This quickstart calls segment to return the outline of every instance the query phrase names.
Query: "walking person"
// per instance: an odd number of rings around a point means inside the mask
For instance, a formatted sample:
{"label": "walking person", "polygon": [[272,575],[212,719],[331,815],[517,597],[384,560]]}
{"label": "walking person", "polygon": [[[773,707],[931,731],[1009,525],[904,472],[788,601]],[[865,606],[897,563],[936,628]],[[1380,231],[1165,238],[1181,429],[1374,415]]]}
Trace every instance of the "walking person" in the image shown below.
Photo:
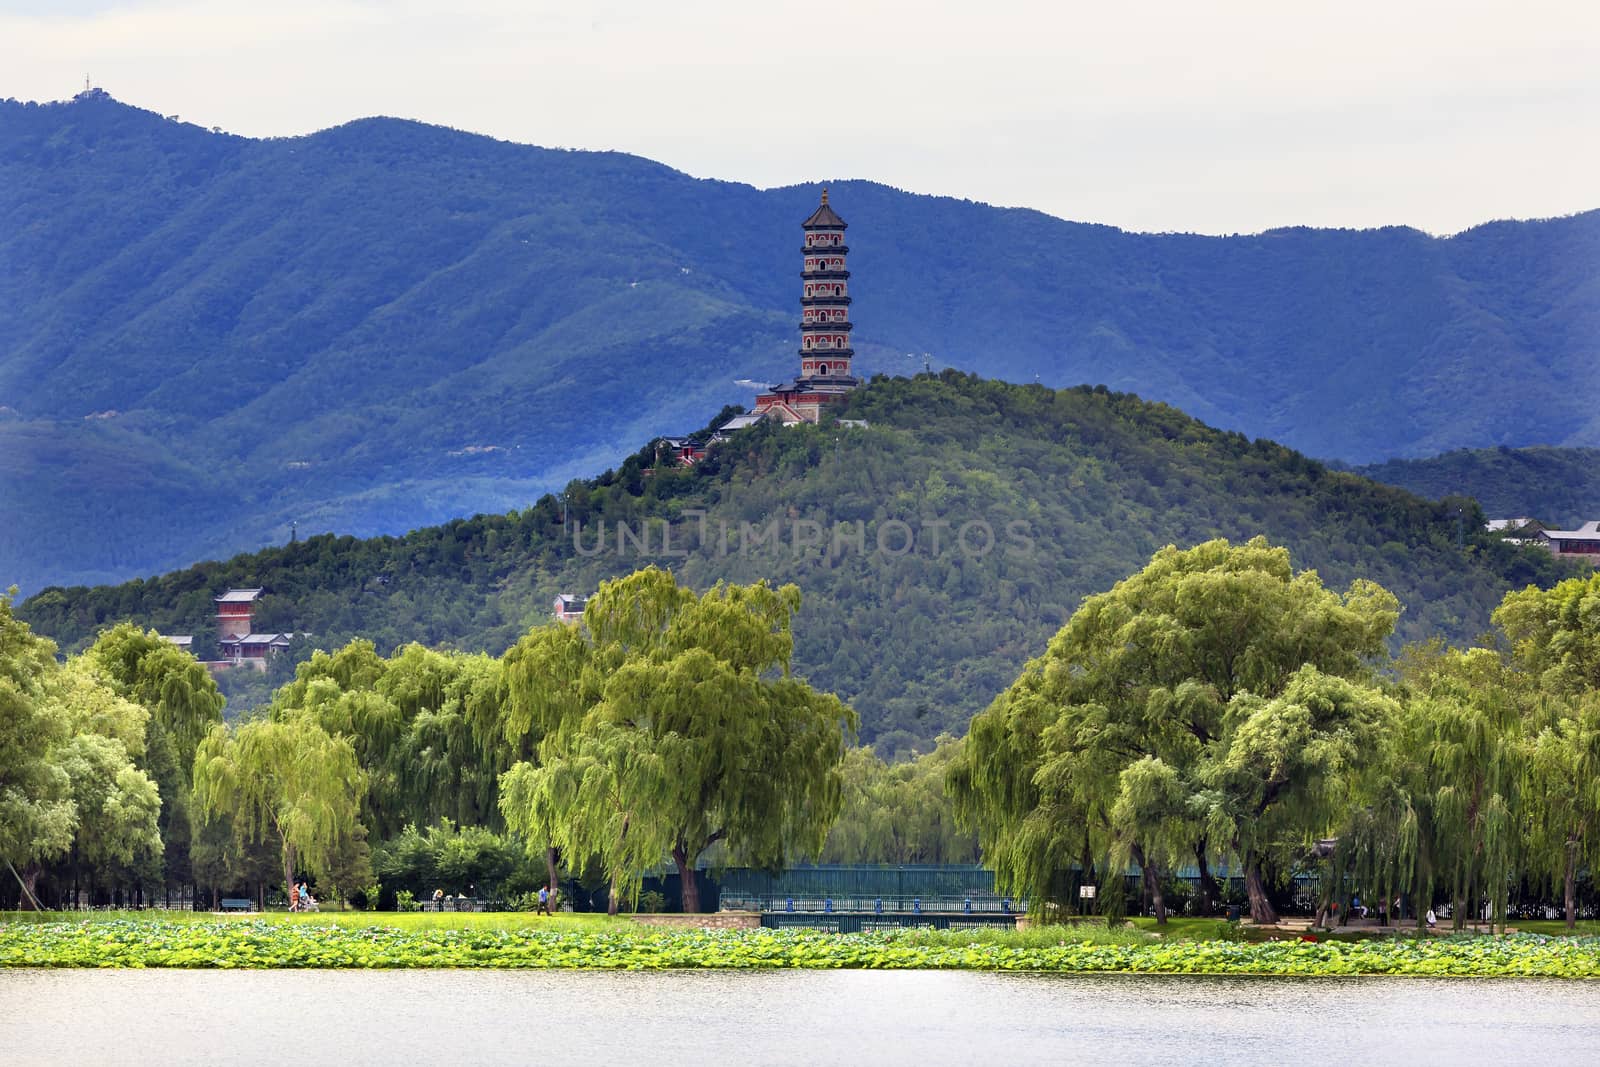
{"label": "walking person", "polygon": [[549,895],[549,890],[547,886],[541,886],[538,892],[538,907],[535,915],[551,915]]}

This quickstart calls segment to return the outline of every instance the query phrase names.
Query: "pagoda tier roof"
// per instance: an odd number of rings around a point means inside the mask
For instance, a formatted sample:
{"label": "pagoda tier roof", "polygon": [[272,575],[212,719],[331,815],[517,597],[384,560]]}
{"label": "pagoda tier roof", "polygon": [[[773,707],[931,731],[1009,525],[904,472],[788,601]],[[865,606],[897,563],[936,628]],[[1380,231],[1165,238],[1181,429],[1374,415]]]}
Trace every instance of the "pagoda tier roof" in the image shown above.
{"label": "pagoda tier roof", "polygon": [[213,598],[216,603],[251,603],[262,594],[263,589],[259,588],[249,589],[229,589],[223,594]]}
{"label": "pagoda tier roof", "polygon": [[820,205],[802,224],[803,229],[843,229],[847,227],[845,221],[829,206],[827,189],[823,188]]}
{"label": "pagoda tier roof", "polygon": [[860,379],[850,375],[812,375],[783,381],[768,388],[762,395],[803,394],[813,392],[835,392],[853,389],[860,384]]}

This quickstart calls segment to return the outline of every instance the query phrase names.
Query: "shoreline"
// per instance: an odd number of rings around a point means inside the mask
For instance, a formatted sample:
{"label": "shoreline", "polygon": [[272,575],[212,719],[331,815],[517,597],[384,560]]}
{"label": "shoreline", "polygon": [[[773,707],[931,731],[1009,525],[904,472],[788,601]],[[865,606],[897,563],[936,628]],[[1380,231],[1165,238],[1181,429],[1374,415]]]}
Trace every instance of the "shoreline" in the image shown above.
{"label": "shoreline", "polygon": [[1127,930],[1087,937],[1080,931],[1051,929],[1022,934],[975,931],[897,931],[845,935],[806,930],[652,928],[625,923],[539,926],[405,929],[394,926],[208,918],[199,920],[117,919],[102,921],[0,922],[0,968],[245,970],[262,969],[405,970],[409,969],[664,970],[942,970],[1073,975],[1100,974],[1263,977],[1600,978],[1600,937],[1519,934],[1496,938],[1469,935],[1337,941],[1164,940]]}

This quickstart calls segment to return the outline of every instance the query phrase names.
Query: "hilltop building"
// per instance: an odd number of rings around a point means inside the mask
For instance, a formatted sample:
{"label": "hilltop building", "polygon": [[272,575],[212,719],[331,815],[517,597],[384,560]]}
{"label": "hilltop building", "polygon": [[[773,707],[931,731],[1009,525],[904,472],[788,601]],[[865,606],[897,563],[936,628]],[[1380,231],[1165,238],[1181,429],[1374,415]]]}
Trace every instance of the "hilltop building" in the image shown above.
{"label": "hilltop building", "polygon": [[1543,529],[1537,535],[1539,541],[1547,545],[1551,552],[1559,557],[1580,556],[1600,567],[1600,520],[1585,522],[1575,530],[1566,531]]}
{"label": "hilltop building", "polygon": [[692,465],[704,457],[710,445],[726,438],[723,430],[729,429],[726,423],[721,429],[708,440],[698,443],[687,437],[676,436],[660,438],[657,444],[657,460],[683,466]]}
{"label": "hilltop building", "polygon": [[554,617],[558,622],[567,623],[574,623],[581,622],[587,601],[587,597],[581,597],[570,594],[560,594],[555,598],[554,607]]}
{"label": "hilltop building", "polygon": [[800,333],[800,374],[796,377],[766,388],[758,395],[754,408],[723,423],[708,439],[696,441],[686,437],[663,437],[656,442],[659,461],[686,467],[699,462],[711,447],[726,439],[727,434],[771,417],[785,424],[816,423],[829,408],[840,404],[861,382],[852,372],[853,349],[850,342],[851,323],[845,232],[848,224],[830,207],[828,190],[823,188],[818,208],[801,224],[804,233]]}
{"label": "hilltop building", "polygon": [[861,382],[852,373],[851,321],[845,234],[847,223],[830,207],[828,190],[824,187],[818,209],[801,224],[804,234],[801,309],[800,376],[769,388],[758,396],[754,410],[721,426],[724,431],[740,428],[762,417],[776,417],[786,424],[817,421],[830,406],[840,404]]}
{"label": "hilltop building", "polygon": [[231,589],[213,599],[218,606],[216,618],[218,627],[217,646],[222,659],[205,664],[214,671],[234,666],[248,665],[265,672],[268,658],[287,649],[296,634],[292,633],[256,633],[252,626],[254,607],[264,590],[258,588],[245,589]]}
{"label": "hilltop building", "polygon": [[219,643],[248,635],[251,631],[251,625],[255,603],[264,591],[260,588],[230,589],[223,594],[214,598],[217,608],[217,630]]}

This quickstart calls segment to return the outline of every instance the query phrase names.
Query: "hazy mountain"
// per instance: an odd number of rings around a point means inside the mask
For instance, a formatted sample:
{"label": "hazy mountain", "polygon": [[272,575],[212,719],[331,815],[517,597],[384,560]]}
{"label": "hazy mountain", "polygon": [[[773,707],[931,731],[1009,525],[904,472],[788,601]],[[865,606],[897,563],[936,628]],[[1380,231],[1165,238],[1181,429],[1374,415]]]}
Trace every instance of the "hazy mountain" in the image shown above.
{"label": "hazy mountain", "polygon": [[[697,425],[708,411],[752,396],[736,379],[774,380],[795,369],[800,222],[816,204],[816,186],[768,190],[693,178],[635,156],[538,149],[394,119],[367,119],[305,137],[252,140],[205,130],[121,104],[98,92],[64,104],[0,103],[0,509],[0,584],[114,579],[286,539],[293,519],[302,531],[394,532],[454,515],[505,509],[616,460],[649,436]],[[856,340],[863,371],[910,372],[928,360],[1027,383],[1098,383],[1172,403],[1211,423],[1353,462],[1499,444],[1600,444],[1594,340],[1600,333],[1600,212],[1544,222],[1490,224],[1444,240],[1403,228],[1356,232],[1295,229],[1228,238],[1139,234],[854,182],[834,182],[832,202],[850,222]]]}
{"label": "hazy mountain", "polygon": [[698,588],[720,579],[795,581],[806,595],[797,626],[796,669],[852,701],[863,715],[863,735],[888,754],[964,728],[1090,593],[1110,588],[1164,544],[1267,535],[1337,588],[1367,577],[1394,591],[1406,606],[1398,631],[1406,641],[1436,635],[1464,641],[1488,628],[1489,614],[1508,589],[1574,572],[1541,549],[1513,547],[1482,535],[1474,507],[1458,524],[1457,502],[1435,503],[1323,466],[1281,446],[1210,429],[1170,407],[1096,389],[1062,390],[980,381],[948,370],[941,376],[876,381],[853,397],[849,414],[868,428],[758,426],[717,447],[693,470],[661,466],[647,450],[598,479],[570,486],[565,509],[551,496],[515,514],[456,521],[399,538],[363,540],[326,536],[118,587],[43,591],[22,605],[21,616],[71,648],[88,642],[98,628],[124,618],[171,633],[194,633],[202,655],[214,641],[212,597],[229,586],[265,587],[257,630],[310,630],[323,648],[367,636],[385,652],[411,640],[499,652],[531,625],[548,622],[556,592],[589,592],[603,579],[652,563],[669,566]]}
{"label": "hazy mountain", "polygon": [[1554,528],[1569,529],[1600,516],[1600,449],[1532,447],[1452,451],[1430,459],[1389,461],[1358,468],[1361,474],[1433,499],[1451,495],[1474,497],[1491,518],[1533,517]]}

